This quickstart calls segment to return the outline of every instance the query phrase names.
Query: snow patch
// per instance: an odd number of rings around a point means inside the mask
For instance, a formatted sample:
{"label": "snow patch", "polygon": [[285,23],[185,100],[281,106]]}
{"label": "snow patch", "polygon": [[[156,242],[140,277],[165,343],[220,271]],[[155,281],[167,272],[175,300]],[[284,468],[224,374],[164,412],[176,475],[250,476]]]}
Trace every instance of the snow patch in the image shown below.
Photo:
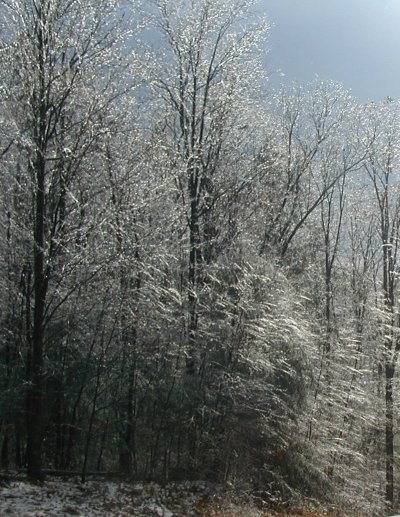
{"label": "snow patch", "polygon": [[111,516],[122,517],[127,515],[162,517],[188,517],[195,516],[195,506],[197,502],[209,496],[211,488],[209,484],[201,482],[170,483],[164,486],[153,483],[138,483],[134,484],[119,482],[103,481],[88,481],[83,485],[78,479],[67,481],[53,478],[49,478],[43,485],[32,484],[26,481],[12,481],[0,488],[0,515],[14,515],[20,517],[62,517],[66,516],[87,517],[98,517]]}

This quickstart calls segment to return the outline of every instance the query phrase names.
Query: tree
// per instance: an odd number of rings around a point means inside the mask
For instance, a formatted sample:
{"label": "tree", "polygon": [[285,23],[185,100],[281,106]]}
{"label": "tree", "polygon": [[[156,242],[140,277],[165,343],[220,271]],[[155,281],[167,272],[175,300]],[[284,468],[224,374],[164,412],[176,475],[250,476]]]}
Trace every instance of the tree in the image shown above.
{"label": "tree", "polygon": [[[305,226],[315,211],[331,194],[336,184],[352,171],[360,167],[363,159],[362,150],[357,141],[357,133],[352,131],[356,112],[356,105],[349,93],[344,90],[342,86],[334,83],[320,81],[306,87],[297,85],[289,89],[283,89],[276,94],[272,106],[272,113],[265,139],[265,143],[258,159],[258,187],[260,191],[260,216],[264,224],[260,238],[260,255],[267,253],[272,247],[282,257],[286,254],[292,242]],[[347,142],[343,144],[343,135],[348,135]]]}
{"label": "tree", "polygon": [[373,188],[379,225],[379,231],[382,253],[381,279],[381,302],[380,306],[381,314],[382,338],[384,342],[382,365],[385,381],[385,434],[386,456],[386,500],[388,509],[393,509],[394,499],[394,380],[400,347],[398,335],[399,322],[399,310],[397,301],[398,283],[398,260],[397,256],[400,233],[400,206],[398,169],[400,144],[399,139],[399,107],[397,103],[388,101],[381,104],[367,106],[366,111],[367,125],[365,131],[370,144],[368,150],[368,159],[365,164],[365,169],[370,179]]}
{"label": "tree", "polygon": [[238,148],[247,136],[250,100],[256,101],[257,85],[263,74],[259,50],[267,28],[266,23],[249,21],[249,10],[254,1],[244,0],[231,2],[203,0],[195,4],[183,1],[156,1],[156,19],[166,43],[167,54],[156,60],[158,64],[154,77],[153,86],[165,115],[161,123],[168,137],[163,146],[165,150],[165,160],[173,177],[187,224],[187,272],[185,281],[187,292],[187,316],[186,329],[188,348],[188,371],[197,371],[196,337],[199,317],[198,308],[200,293],[204,278],[204,267],[213,262],[218,254],[217,240],[221,238],[218,222],[218,208],[223,202],[223,196],[231,187],[232,182],[236,179],[236,189],[241,188],[237,178],[227,178],[228,168],[238,157]]}
{"label": "tree", "polygon": [[28,267],[32,269],[32,287],[26,294],[27,391],[26,396],[28,475],[36,480],[42,478],[42,444],[44,429],[44,398],[46,387],[45,348],[51,338],[50,325],[61,306],[79,287],[84,279],[69,277],[69,285],[64,292],[60,287],[65,279],[65,272],[74,269],[73,264],[80,251],[84,250],[89,228],[86,224],[85,215],[88,189],[82,190],[84,172],[97,165],[92,154],[104,133],[106,117],[112,117],[111,104],[131,87],[131,81],[115,81],[115,69],[124,70],[119,63],[123,29],[119,19],[119,2],[99,1],[87,2],[84,7],[78,1],[50,0],[14,0],[1,3],[2,24],[7,27],[2,38],[3,89],[6,99],[5,108],[14,125],[12,143],[8,147],[7,174],[10,182],[18,183],[18,169],[25,180],[30,198],[23,209],[28,215],[25,229],[29,237]]}

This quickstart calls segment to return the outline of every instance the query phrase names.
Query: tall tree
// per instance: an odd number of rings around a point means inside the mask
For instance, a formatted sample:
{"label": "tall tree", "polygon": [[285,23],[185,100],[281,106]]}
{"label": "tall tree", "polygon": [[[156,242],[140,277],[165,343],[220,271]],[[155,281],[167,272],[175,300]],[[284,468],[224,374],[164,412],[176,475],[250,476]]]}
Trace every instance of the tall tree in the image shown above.
{"label": "tall tree", "polygon": [[[257,103],[257,87],[263,74],[260,58],[260,46],[264,39],[267,27],[265,23],[252,20],[249,14],[253,0],[236,0],[232,2],[203,0],[195,3],[184,1],[160,1],[155,2],[157,9],[156,18],[166,44],[166,54],[157,59],[158,66],[153,84],[165,114],[163,123],[167,134],[167,140],[164,145],[167,162],[174,179],[187,224],[187,272],[185,281],[187,292],[187,316],[186,329],[188,348],[188,372],[197,370],[196,338],[199,316],[199,297],[204,277],[203,268],[214,261],[218,252],[217,240],[221,238],[221,231],[218,225],[218,208],[221,204],[228,185],[235,178],[229,178],[228,164],[233,164],[238,157],[238,150],[248,130],[250,99]],[[242,172],[233,167],[230,173],[235,175]]]}
{"label": "tall tree", "polygon": [[376,105],[372,104],[366,107],[366,134],[370,143],[368,150],[368,159],[365,164],[365,169],[370,179],[375,197],[375,202],[379,224],[379,232],[382,252],[381,291],[382,338],[384,343],[382,362],[385,380],[385,434],[386,456],[386,500],[388,509],[393,509],[394,501],[394,444],[395,404],[394,381],[400,348],[400,342],[398,336],[398,331],[400,324],[397,296],[398,290],[398,251],[400,235],[400,211],[399,180],[398,171],[400,154],[399,127],[400,120],[398,103],[390,101]]}
{"label": "tall tree", "polygon": [[[31,255],[28,263],[32,270],[32,304],[28,293],[26,338],[27,346],[27,386],[26,404],[27,426],[27,460],[29,477],[37,479],[42,478],[42,444],[45,421],[44,414],[45,371],[44,366],[46,339],[49,339],[49,322],[56,312],[78,285],[72,281],[69,289],[60,296],[60,284],[67,268],[69,254],[75,257],[85,240],[84,216],[85,205],[89,200],[79,194],[83,185],[82,170],[88,170],[91,154],[104,131],[105,114],[110,115],[112,102],[129,88],[129,82],[114,81],[123,30],[120,22],[119,3],[99,0],[82,4],[78,1],[54,0],[13,0],[1,4],[2,25],[7,27],[2,36],[2,72],[7,114],[14,121],[14,140],[9,150],[27,182],[31,199],[25,210],[33,215],[26,230],[30,236]],[[10,182],[19,181],[10,167],[7,172]]]}
{"label": "tall tree", "polygon": [[[319,81],[306,87],[297,85],[289,89],[283,88],[274,96],[271,117],[263,148],[259,156],[258,168],[260,195],[260,218],[263,218],[264,227],[260,236],[260,255],[267,253],[269,249],[274,249],[283,257],[287,252],[292,242],[306,225],[318,207],[331,195],[336,183],[342,180],[350,172],[360,167],[362,160],[361,147],[357,145],[357,132],[353,133],[356,105],[350,94],[340,85],[330,82]],[[343,145],[343,134],[350,135]]]}

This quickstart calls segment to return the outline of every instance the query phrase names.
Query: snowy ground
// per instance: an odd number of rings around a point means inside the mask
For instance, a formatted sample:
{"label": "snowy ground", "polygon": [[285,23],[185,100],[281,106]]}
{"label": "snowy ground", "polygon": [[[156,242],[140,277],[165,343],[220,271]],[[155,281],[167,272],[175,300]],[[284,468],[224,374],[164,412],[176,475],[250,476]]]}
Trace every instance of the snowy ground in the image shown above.
{"label": "snowy ground", "polygon": [[210,497],[210,488],[205,482],[170,484],[164,487],[154,484],[135,484],[101,481],[89,481],[82,485],[78,480],[70,481],[63,481],[53,478],[46,481],[42,486],[34,485],[24,481],[10,481],[0,487],[0,516],[37,517],[59,517],[70,516],[93,517],[116,516],[120,517],[137,516],[174,517],[187,517],[200,515],[199,510],[202,504],[202,500]]}
{"label": "snowy ground", "polygon": [[273,511],[259,505],[250,504],[246,497],[233,497],[220,487],[204,482],[193,482],[173,483],[163,486],[152,483],[133,483],[98,480],[91,480],[83,484],[77,479],[62,480],[58,478],[49,477],[43,485],[31,484],[24,480],[15,480],[4,481],[0,474],[0,517],[12,516],[19,517],[64,517],[68,516],[85,517],[240,517],[280,517],[284,516],[321,517],[349,517],[349,514],[335,510],[309,508],[280,510]]}

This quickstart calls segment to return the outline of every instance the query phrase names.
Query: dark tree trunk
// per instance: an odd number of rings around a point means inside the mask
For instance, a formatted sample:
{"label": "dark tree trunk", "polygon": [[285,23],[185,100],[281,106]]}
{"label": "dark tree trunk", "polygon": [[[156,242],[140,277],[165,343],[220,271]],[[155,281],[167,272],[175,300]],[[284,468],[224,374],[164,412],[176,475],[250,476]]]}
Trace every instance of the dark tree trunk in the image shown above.
{"label": "dark tree trunk", "polygon": [[126,412],[123,413],[126,420],[125,425],[125,429],[122,438],[122,447],[119,458],[120,469],[125,475],[130,476],[134,468],[136,469],[135,462],[136,453],[135,446],[135,429],[134,416],[135,410],[134,406],[135,388],[135,373],[136,365],[132,364],[130,368],[128,385],[127,402]]}
{"label": "dark tree trunk", "polygon": [[394,422],[393,387],[394,367],[392,363],[387,363],[385,369],[385,378],[386,382],[385,391],[385,417],[386,423],[385,432],[386,466],[386,501],[388,510],[392,510],[394,505],[394,425],[393,427]]}
{"label": "dark tree trunk", "polygon": [[188,374],[193,375],[196,371],[196,335],[198,322],[197,305],[197,289],[199,270],[200,265],[202,261],[201,248],[200,225],[199,203],[198,194],[199,182],[197,170],[191,170],[190,175],[189,188],[189,192],[191,199],[189,225],[189,243],[190,247],[189,256],[188,281],[188,302],[189,310],[188,333],[189,354],[186,359],[186,369]]}
{"label": "dark tree trunk", "polygon": [[36,191],[34,241],[34,294],[33,325],[31,355],[30,376],[27,397],[27,455],[28,477],[39,481],[43,478],[42,471],[42,454],[43,410],[42,406],[43,392],[43,331],[46,291],[46,282],[44,270],[44,231],[45,209],[45,162],[42,150],[37,152],[36,171],[36,178],[37,182]]}
{"label": "dark tree trunk", "polygon": [[33,261],[33,293],[34,299],[30,375],[27,397],[27,457],[28,477],[35,480],[43,480],[42,465],[43,414],[43,342],[44,320],[47,286],[47,281],[45,271],[45,229],[46,207],[45,179],[46,169],[47,129],[47,100],[45,60],[46,50],[46,30],[48,22],[42,10],[44,5],[39,5],[37,11],[39,25],[34,29],[38,54],[38,70],[39,88],[34,100],[33,113],[35,118],[34,125],[34,140],[36,145],[35,158],[33,164],[33,172],[36,181],[35,190],[35,213],[33,233],[34,238]]}
{"label": "dark tree trunk", "polygon": [[6,469],[9,467],[9,438],[8,434],[6,434],[3,439],[3,441],[1,451],[1,466]]}

